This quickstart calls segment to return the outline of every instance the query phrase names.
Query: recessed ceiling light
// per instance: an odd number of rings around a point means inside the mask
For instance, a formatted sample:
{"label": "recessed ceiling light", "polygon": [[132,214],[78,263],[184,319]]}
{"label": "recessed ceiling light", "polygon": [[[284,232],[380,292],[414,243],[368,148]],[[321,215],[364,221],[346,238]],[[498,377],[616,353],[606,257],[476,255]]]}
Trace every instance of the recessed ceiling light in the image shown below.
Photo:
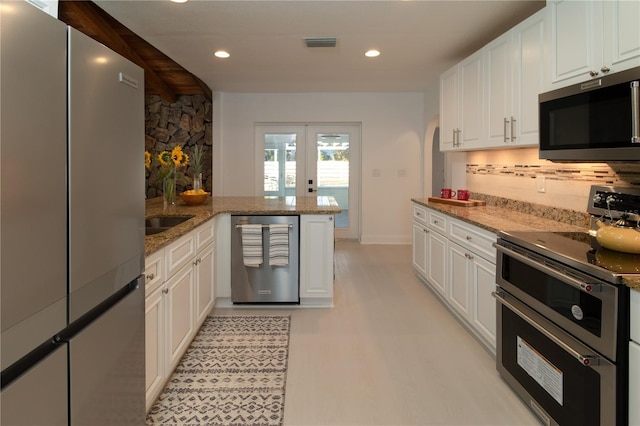
{"label": "recessed ceiling light", "polygon": [[214,55],[219,58],[229,58],[230,56],[230,55],[227,51],[221,50],[219,50],[215,52]]}
{"label": "recessed ceiling light", "polygon": [[170,0],[171,2],[178,3],[185,3],[189,0]]}
{"label": "recessed ceiling light", "polygon": [[380,51],[373,49],[369,50],[365,53],[365,56],[370,57],[376,57],[380,55],[381,54]]}

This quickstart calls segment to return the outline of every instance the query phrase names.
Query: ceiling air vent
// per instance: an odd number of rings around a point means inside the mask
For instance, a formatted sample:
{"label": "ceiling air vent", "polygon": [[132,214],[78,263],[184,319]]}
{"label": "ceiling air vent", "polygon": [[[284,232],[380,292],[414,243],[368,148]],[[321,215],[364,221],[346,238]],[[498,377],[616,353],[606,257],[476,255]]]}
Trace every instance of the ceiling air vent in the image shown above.
{"label": "ceiling air vent", "polygon": [[311,38],[304,38],[305,43],[306,47],[336,47],[337,37],[313,37]]}

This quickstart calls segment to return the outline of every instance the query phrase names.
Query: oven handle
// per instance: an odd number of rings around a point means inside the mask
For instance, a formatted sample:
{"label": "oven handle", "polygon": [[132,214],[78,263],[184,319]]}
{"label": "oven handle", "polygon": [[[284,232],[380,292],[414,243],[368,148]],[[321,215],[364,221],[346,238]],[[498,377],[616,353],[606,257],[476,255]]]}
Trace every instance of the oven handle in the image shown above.
{"label": "oven handle", "polygon": [[602,284],[592,283],[588,283],[569,276],[558,271],[544,264],[535,261],[519,253],[498,244],[494,244],[494,246],[498,251],[506,254],[530,266],[556,278],[579,290],[583,291],[587,293],[600,292],[602,288]]}
{"label": "oven handle", "polygon": [[491,295],[500,303],[509,309],[556,344],[579,361],[581,365],[588,366],[600,365],[600,358],[589,355],[583,355],[576,351],[546,329],[519,309],[505,299],[503,292],[492,292]]}

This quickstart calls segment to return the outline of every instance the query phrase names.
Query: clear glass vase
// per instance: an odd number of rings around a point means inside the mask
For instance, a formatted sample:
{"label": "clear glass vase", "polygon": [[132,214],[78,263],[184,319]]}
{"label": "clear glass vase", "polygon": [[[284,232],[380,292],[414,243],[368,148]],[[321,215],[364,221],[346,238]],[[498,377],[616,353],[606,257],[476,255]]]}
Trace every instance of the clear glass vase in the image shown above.
{"label": "clear glass vase", "polygon": [[193,190],[197,192],[198,191],[203,188],[202,173],[195,173],[193,176]]}
{"label": "clear glass vase", "polygon": [[164,210],[168,210],[174,208],[176,204],[176,181],[175,176],[170,176],[163,179],[163,204]]}

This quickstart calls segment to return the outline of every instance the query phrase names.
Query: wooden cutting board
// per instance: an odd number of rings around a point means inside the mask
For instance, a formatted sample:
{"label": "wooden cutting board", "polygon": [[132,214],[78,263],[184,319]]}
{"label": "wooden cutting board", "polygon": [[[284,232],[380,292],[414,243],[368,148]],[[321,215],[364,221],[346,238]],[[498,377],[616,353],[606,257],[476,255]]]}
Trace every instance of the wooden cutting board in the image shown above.
{"label": "wooden cutting board", "polygon": [[467,200],[458,200],[453,198],[449,199],[438,197],[429,197],[428,200],[429,202],[440,203],[458,206],[465,207],[483,206],[486,205],[486,202],[481,200],[475,200],[471,199]]}

